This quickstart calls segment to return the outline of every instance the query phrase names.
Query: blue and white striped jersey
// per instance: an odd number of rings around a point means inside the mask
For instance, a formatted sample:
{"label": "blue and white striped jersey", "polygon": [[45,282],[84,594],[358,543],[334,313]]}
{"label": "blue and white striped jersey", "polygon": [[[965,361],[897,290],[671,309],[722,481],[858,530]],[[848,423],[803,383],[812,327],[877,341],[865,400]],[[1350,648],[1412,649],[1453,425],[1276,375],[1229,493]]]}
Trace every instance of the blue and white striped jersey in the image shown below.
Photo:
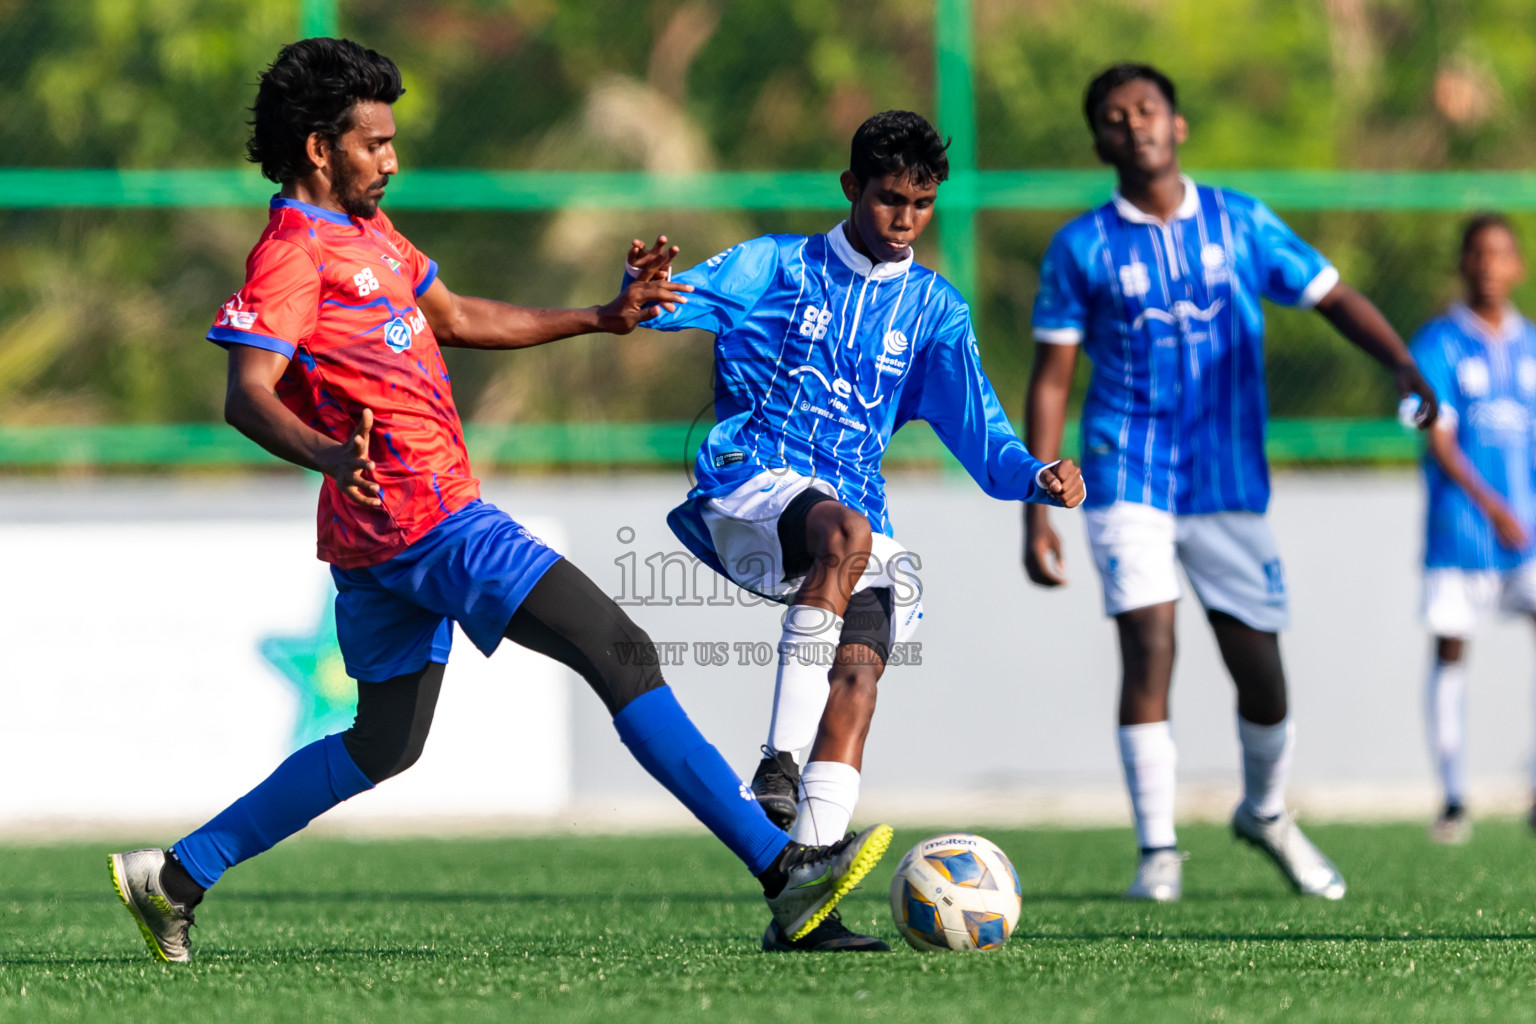
{"label": "blue and white striped jersey", "polygon": [[1094,367],[1082,412],[1082,460],[1089,507],[1127,500],[1180,514],[1266,510],[1270,492],[1264,445],[1267,417],[1261,296],[1285,305],[1311,307],[1339,282],[1337,271],[1259,200],[1230,190],[1199,186],[1186,177],[1184,199],[1169,224],[1161,223],[1120,196],[1067,224],[1054,238],[1043,262],[1033,313],[1034,337],[1045,344],[1082,344]]}
{"label": "blue and white striped jersey", "polygon": [[[1536,353],[1536,328],[1510,308],[1498,333],[1461,304],[1421,327],[1410,349],[1440,402],[1440,420],[1435,429],[1455,429],[1457,444],[1480,476],[1506,501],[1529,533],[1536,537]],[[1490,522],[1461,488],[1447,478],[1431,455],[1425,454],[1424,469],[1427,487],[1425,565],[1430,568],[1510,569],[1524,562],[1533,552],[1508,550],[1499,543]]]}
{"label": "blue and white striped jersey", "polygon": [[949,282],[912,260],[875,264],[852,248],[841,225],[821,236],[769,235],[744,242],[677,276],[696,289],[674,313],[662,313],[642,326],[668,331],[697,327],[715,333],[715,407],[718,421],[698,453],[696,486],[669,521],[687,544],[708,561],[708,533],[696,516],[700,501],[730,493],[758,472],[779,466],[832,483],[842,503],[864,514],[879,533],[891,534],[880,463],[892,433],[908,420],[924,419],[986,493],[999,499],[1048,501],[1035,479],[1044,464],[1030,455],[1011,426],[981,366],[968,306]]}

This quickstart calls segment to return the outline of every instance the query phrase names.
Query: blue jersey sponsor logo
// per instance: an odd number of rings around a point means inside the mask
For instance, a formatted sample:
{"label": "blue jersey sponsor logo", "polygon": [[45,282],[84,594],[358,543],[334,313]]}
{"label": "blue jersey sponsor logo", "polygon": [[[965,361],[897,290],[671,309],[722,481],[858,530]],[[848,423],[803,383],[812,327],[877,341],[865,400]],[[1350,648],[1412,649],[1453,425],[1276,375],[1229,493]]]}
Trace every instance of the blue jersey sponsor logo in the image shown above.
{"label": "blue jersey sponsor logo", "polygon": [[386,324],[384,334],[386,344],[397,353],[403,352],[411,347],[411,331],[409,326],[402,317],[397,316]]}

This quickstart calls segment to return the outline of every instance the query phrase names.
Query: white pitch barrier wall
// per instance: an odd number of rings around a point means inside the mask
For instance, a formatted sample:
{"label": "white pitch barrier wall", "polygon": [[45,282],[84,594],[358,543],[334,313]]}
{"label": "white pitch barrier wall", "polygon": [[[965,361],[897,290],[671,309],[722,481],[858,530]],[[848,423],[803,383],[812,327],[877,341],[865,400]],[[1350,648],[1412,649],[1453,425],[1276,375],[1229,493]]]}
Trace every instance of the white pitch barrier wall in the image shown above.
{"label": "white pitch barrier wall", "polygon": [[[0,822],[0,834],[78,827],[118,830],[146,822],[193,826],[255,783],[306,740],[346,726],[348,682],[339,667],[328,617],[329,575],[313,557],[314,478],[275,477],[193,482],[134,480],[0,483]],[[1027,585],[1020,570],[1020,506],[989,500],[959,473],[898,477],[889,485],[897,538],[920,557],[925,611],[917,663],[888,670],[865,760],[865,811],[931,822],[1126,820],[1113,727],[1118,662],[1112,626],[1103,616],[1079,515],[1056,511],[1072,585],[1051,593]],[[1345,816],[1427,814],[1433,796],[1421,712],[1429,642],[1417,624],[1420,486],[1415,473],[1279,473],[1272,513],[1293,601],[1293,627],[1283,640],[1298,738],[1295,796],[1303,808]],[[607,828],[671,825],[685,819],[620,745],[599,701],[562,668],[508,645],[487,661],[459,633],[431,740],[416,768],[326,817],[329,824],[390,831],[528,825]],[[661,647],[666,675],[697,722],[744,776],[751,776],[765,732],[775,669],[758,663],[778,637],[778,612],[697,572],[695,587],[663,518],[688,485],[678,476],[496,478],[485,494],[562,551],[618,599]],[[1511,809],[1525,799],[1532,742],[1532,630],[1527,623],[1494,623],[1471,645],[1471,776],[1485,806]],[[1181,606],[1174,712],[1184,817],[1222,815],[1238,792],[1233,696],[1198,608],[1187,597]]]}

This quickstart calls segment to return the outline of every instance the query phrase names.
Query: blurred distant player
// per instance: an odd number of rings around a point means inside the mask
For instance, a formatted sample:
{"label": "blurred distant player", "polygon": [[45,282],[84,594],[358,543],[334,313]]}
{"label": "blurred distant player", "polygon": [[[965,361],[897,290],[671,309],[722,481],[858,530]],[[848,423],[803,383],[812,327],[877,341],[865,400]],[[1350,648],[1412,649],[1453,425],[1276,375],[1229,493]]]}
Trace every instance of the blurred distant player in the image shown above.
{"label": "blurred distant player", "polygon": [[1484,215],[1470,221],[1463,234],[1460,268],[1466,299],[1420,329],[1411,350],[1439,399],[1440,417],[1429,434],[1424,469],[1428,492],[1424,562],[1424,619],[1436,642],[1426,695],[1431,746],[1443,789],[1443,809],[1431,827],[1432,840],[1464,843],[1472,828],[1465,809],[1464,724],[1466,678],[1463,660],[1467,640],[1480,620],[1494,607],[1536,619],[1536,452],[1536,330],[1510,303],[1511,292],[1524,278],[1524,264],[1511,227],[1501,215]]}
{"label": "blurred distant player", "polygon": [[[868,119],[855,133],[841,189],[851,206],[847,219],[822,235],[770,235],[743,242],[677,277],[695,288],[689,302],[646,322],[661,331],[697,327],[715,333],[716,423],[698,454],[696,486],[668,519],[673,530],[700,559],[748,591],[787,605],[768,743],[752,786],[763,806],[802,843],[834,842],[848,827],[858,798],[863,746],[892,644],[909,639],[921,616],[912,557],[892,537],[880,465],[892,433],[911,420],[925,420],[989,496],[1075,507],[1083,495],[1080,473],[1069,460],[1047,466],[1029,453],[1014,432],[980,364],[969,308],[951,284],[914,260],[912,246],[926,228],[948,167],[946,145],[924,117],[891,110]],[[877,940],[851,934],[833,919],[799,944],[788,944],[774,923],[764,938],[764,949],[887,948]],[[799,773],[795,757],[809,745],[809,761]],[[646,255],[636,242],[630,261]]]}
{"label": "blurred distant player", "polygon": [[[353,727],[303,747],[247,795],[171,847],[111,855],[112,880],[156,956],[185,962],[194,907],[229,868],[271,847],[333,806],[409,768],[420,755],[429,730],[456,621],[486,656],[505,638],[557,660],[579,673],[606,704],[620,737],[640,763],[722,840],[761,881],[776,923],[789,936],[808,933],[877,861],[891,835],[884,825],[827,846],[801,846],[772,824],[718,752],[696,730],[649,658],[620,656],[651,641],[594,583],[506,514],[478,498],[439,345],[512,350],[598,330],[625,333],[658,310],[674,309],[688,287],[652,280],[677,252],[658,246],[640,257],[640,279],[605,306],[576,310],[531,309],[453,294],[438,277],[438,266],[412,246],[377,207],[397,170],[391,105],[404,91],[394,62],[348,41],[309,39],[284,48],[260,81],[250,155],[280,187],[265,231],[248,258],[246,284],[221,310],[208,338],[228,349],[227,419],[248,437],[289,461],[325,474],[319,504],[319,556],[333,566],[338,640],[349,674],[360,682]],[[533,723],[505,722],[510,743]]]}
{"label": "blurred distant player", "polygon": [[[1123,63],[1102,73],[1088,86],[1084,110],[1099,158],[1116,169],[1119,187],[1110,202],[1072,221],[1055,236],[1044,259],[1033,316],[1036,351],[1026,413],[1029,446],[1046,459],[1058,453],[1079,346],[1094,363],[1082,416],[1083,471],[1088,495],[1085,522],[1108,613],[1117,623],[1123,668],[1118,739],[1142,853],[1128,898],[1168,901],[1181,895],[1182,863],[1174,830],[1175,750],[1168,714],[1181,564],[1206,612],[1236,688],[1245,795],[1231,818],[1234,833],[1268,854],[1299,893],[1337,899],[1346,892],[1343,877],[1295,825],[1284,803],[1294,741],[1277,635],[1288,623],[1287,595],[1275,541],[1264,515],[1271,494],[1264,445],[1267,415],[1261,299],[1319,311],[1346,338],[1390,368],[1400,392],[1424,396],[1420,425],[1434,421],[1434,398],[1397,335],[1371,303],[1339,280],[1337,271],[1258,200],[1229,190],[1198,186],[1180,173],[1177,150],[1188,134],[1171,81],[1150,66]],[[1030,580],[1048,588],[1064,584],[1060,543],[1041,507],[1026,509],[1025,563]]]}

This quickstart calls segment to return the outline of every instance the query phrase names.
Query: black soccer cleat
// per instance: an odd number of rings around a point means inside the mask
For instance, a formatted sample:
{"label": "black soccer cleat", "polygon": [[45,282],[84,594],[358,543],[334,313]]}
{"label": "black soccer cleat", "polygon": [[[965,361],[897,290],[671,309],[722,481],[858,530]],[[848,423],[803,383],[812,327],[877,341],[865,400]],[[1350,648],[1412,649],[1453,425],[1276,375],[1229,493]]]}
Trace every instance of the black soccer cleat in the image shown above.
{"label": "black soccer cleat", "polygon": [[835,909],[823,921],[799,941],[789,941],[776,921],[771,920],[763,936],[762,946],[763,952],[890,952],[890,947],[878,938],[853,932],[842,924],[838,913]]}
{"label": "black soccer cleat", "polygon": [[764,756],[755,773],[750,788],[768,818],[779,828],[789,830],[796,820],[800,777],[799,769],[791,753],[783,751],[776,752],[765,745],[761,748]]}

